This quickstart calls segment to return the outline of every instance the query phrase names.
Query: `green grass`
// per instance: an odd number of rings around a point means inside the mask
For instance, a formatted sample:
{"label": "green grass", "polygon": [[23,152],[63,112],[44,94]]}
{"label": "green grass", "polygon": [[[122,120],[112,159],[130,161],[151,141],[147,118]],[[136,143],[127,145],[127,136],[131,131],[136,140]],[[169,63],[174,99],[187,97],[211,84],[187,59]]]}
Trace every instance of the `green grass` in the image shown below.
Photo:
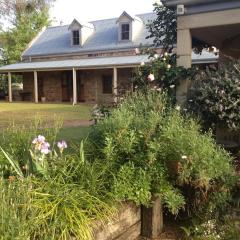
{"label": "green grass", "polygon": [[91,118],[91,110],[93,106],[91,105],[84,104],[72,106],[71,104],[45,104],[23,103],[12,103],[0,102],[0,131],[4,129],[13,123],[16,125],[24,125],[26,126],[34,121],[35,118],[40,118],[51,127],[54,119],[59,119],[63,121],[63,128],[59,134],[59,138],[65,139],[69,141],[71,140],[76,141],[81,139],[86,136],[89,128],[88,126],[85,126]]}
{"label": "green grass", "polygon": [[66,128],[61,129],[61,130],[57,137],[59,138],[57,139],[63,139],[67,141],[72,141],[74,142],[79,141],[84,138],[88,136],[89,130],[90,127],[84,126],[80,126],[76,127],[72,127]]}

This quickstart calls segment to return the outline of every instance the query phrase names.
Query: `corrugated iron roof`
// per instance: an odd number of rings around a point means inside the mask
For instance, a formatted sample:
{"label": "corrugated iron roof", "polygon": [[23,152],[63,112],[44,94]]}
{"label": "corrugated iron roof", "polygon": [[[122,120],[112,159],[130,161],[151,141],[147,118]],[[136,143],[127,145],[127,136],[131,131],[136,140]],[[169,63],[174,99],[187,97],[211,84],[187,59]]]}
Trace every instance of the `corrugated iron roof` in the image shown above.
{"label": "corrugated iron roof", "polygon": [[[0,72],[17,71],[43,70],[65,69],[69,69],[76,68],[80,69],[91,68],[100,68],[118,66],[134,66],[138,65],[142,62],[146,62],[146,63],[150,61],[148,55],[138,55],[134,56],[123,56],[115,57],[93,58],[84,59],[68,60],[55,61],[33,62],[23,62],[4,66],[0,68]],[[211,53],[204,51],[199,55],[192,53],[192,60],[193,64],[210,63],[217,62],[218,57]]]}
{"label": "corrugated iron roof", "polygon": [[55,61],[33,62],[24,62],[8,65],[1,67],[0,68],[0,72],[17,71],[39,70],[56,69],[62,69],[83,68],[81,69],[88,68],[108,67],[117,66],[134,66],[138,65],[142,62],[149,62],[149,59],[147,55],[138,55],[136,56],[125,56],[117,57],[95,58],[82,59],[74,60],[67,60]]}
{"label": "corrugated iron roof", "polygon": [[[54,27],[50,27],[45,30],[36,40],[30,48],[23,53],[23,57],[28,57],[42,55],[66,54],[75,53],[81,53],[95,51],[116,50],[132,48],[137,47],[141,44],[145,46],[152,45],[153,42],[152,39],[146,39],[149,33],[144,24],[137,37],[136,37],[133,42],[118,42],[118,25],[116,24],[117,18],[112,19],[108,19],[89,22],[94,25],[95,30],[92,36],[85,42],[83,46],[71,46],[71,35],[68,29],[69,25]],[[156,16],[155,13],[149,13],[137,15],[145,24],[149,21],[153,20]]]}

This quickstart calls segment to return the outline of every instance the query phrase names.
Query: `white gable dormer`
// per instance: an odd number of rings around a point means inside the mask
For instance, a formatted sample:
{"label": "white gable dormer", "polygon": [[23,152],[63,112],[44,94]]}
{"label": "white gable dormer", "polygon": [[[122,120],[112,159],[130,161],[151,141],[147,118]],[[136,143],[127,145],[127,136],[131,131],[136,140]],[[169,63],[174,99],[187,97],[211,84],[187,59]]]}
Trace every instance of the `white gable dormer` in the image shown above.
{"label": "white gable dormer", "polygon": [[118,28],[118,41],[122,42],[129,41],[134,41],[136,37],[139,33],[142,27],[143,27],[143,23],[141,19],[137,17],[133,17],[130,15],[125,11],[124,11],[117,20]]}
{"label": "white gable dormer", "polygon": [[93,24],[89,23],[84,23],[80,22],[75,19],[74,19],[72,23],[71,23],[69,27],[69,31],[71,31],[71,45],[74,46],[83,46],[86,41],[94,32],[94,28]]}

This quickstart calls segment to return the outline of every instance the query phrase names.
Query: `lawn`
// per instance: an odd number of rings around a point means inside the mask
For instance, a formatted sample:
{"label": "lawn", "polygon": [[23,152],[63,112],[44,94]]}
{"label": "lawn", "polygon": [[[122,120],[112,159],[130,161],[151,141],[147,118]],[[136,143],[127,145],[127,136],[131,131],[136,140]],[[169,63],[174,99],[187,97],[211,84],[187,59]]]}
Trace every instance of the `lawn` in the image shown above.
{"label": "lawn", "polygon": [[0,131],[8,126],[13,123],[16,125],[26,125],[32,123],[36,118],[40,118],[44,121],[51,126],[55,119],[63,120],[63,128],[58,136],[67,140],[78,140],[87,135],[91,117],[91,110],[94,105],[81,104],[73,106],[70,104],[45,104],[23,103],[12,103],[0,102]]}

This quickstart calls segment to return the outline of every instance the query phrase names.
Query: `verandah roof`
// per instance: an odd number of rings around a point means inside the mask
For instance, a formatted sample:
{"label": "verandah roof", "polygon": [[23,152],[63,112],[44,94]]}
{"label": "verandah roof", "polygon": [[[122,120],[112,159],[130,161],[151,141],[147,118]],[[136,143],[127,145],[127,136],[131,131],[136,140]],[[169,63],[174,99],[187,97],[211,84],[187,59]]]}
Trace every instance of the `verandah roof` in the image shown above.
{"label": "verandah roof", "polygon": [[128,67],[140,65],[141,62],[148,62],[150,61],[147,55],[139,55],[137,56],[131,56],[113,57],[99,58],[95,58],[68,60],[64,60],[37,62],[22,62],[1,67],[0,68],[0,73],[10,72],[38,70],[57,70],[61,69],[62,70],[66,70],[74,68],[78,69],[95,68],[100,68],[116,66],[130,66]]}
{"label": "verandah roof", "polygon": [[[22,62],[14,64],[4,66],[0,67],[0,73],[32,71],[36,70],[40,71],[49,70],[71,70],[72,68],[81,69],[88,69],[86,68],[93,69],[99,68],[116,67],[134,67],[140,65],[141,61],[146,63],[150,61],[149,56],[147,55],[138,55],[136,56],[127,56],[113,57],[91,58],[86,59],[64,60],[47,61],[41,62]],[[211,53],[205,51],[200,55],[192,54],[192,58],[193,64],[212,63],[217,62],[218,57]]]}

